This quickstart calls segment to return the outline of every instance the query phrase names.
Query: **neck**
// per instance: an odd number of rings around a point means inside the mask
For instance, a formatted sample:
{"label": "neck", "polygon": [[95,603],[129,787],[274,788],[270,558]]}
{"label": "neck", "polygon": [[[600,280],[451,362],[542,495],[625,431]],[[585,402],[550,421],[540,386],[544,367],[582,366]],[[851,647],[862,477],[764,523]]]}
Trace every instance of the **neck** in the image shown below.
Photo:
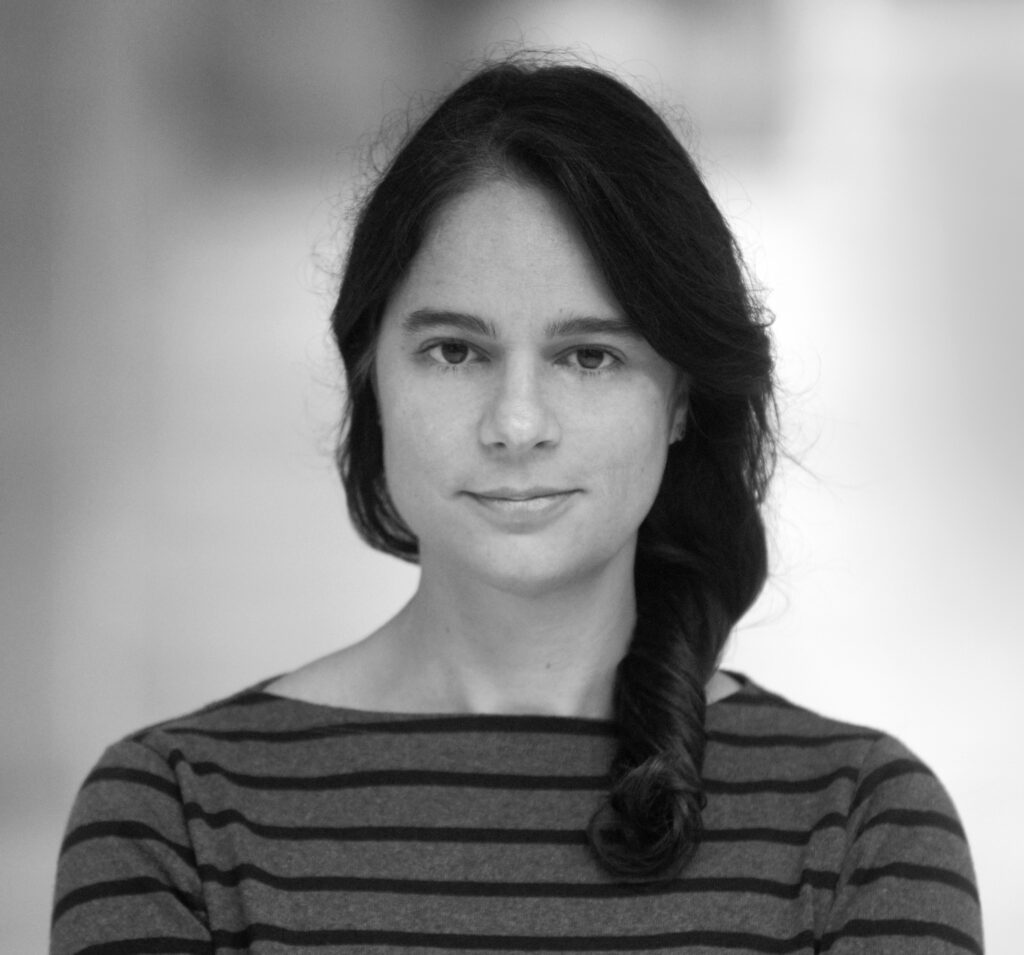
{"label": "neck", "polygon": [[631,569],[626,573],[607,573],[539,595],[511,593],[479,584],[455,583],[425,569],[416,595],[380,635],[391,645],[396,690],[425,709],[480,713],[522,713],[611,718],[615,668],[627,650],[635,620],[635,601]]}

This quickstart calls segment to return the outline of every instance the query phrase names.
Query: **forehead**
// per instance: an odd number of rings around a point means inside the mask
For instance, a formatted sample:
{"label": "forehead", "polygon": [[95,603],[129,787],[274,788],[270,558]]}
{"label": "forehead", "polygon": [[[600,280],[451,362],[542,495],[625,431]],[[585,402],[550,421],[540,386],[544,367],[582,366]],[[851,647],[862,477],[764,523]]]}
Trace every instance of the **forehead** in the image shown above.
{"label": "forehead", "polygon": [[448,308],[480,315],[493,322],[530,316],[545,322],[576,312],[624,317],[564,201],[550,191],[531,184],[501,179],[485,182],[454,198],[440,211],[391,302],[387,312],[406,312],[422,307]]}

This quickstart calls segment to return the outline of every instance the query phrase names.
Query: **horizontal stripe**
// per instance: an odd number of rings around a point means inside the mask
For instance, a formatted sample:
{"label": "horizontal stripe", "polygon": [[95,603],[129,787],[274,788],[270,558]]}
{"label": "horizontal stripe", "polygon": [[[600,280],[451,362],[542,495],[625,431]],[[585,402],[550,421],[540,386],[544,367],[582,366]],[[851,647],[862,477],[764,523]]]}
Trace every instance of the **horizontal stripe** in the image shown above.
{"label": "horizontal stripe", "polygon": [[[501,790],[578,791],[606,790],[611,782],[607,775],[550,775],[461,772],[420,769],[390,769],[319,775],[285,775],[240,773],[210,761],[188,762],[179,750],[172,750],[168,760],[175,768],[184,762],[192,773],[200,776],[217,775],[243,788],[270,790],[326,791],[362,788],[395,787],[441,787],[497,789]],[[707,793],[728,794],[793,793],[812,793],[825,789],[840,779],[855,781],[859,774],[853,767],[844,767],[827,774],[803,779],[761,779],[746,781],[705,779]]]}
{"label": "horizontal stripe", "polygon": [[910,828],[934,828],[946,831],[966,842],[966,835],[962,826],[957,819],[937,811],[902,809],[888,809],[880,812],[866,821],[857,833],[858,837],[872,828],[889,825]]}
{"label": "horizontal stripe", "polygon": [[[183,804],[184,819],[190,822],[200,822],[214,830],[237,825],[262,838],[281,841],[380,842],[406,842],[528,845],[586,845],[588,841],[583,829],[528,829],[484,827],[364,826],[304,826],[273,824],[256,821],[233,809],[209,812],[194,801]],[[709,827],[703,831],[702,840],[707,843],[730,843],[759,842],[795,846],[806,845],[816,833],[833,828],[845,828],[848,817],[834,812],[823,817],[807,829],[787,829],[766,827],[722,828]],[[61,853],[82,842],[105,837],[156,839],[185,861],[192,860],[192,849],[177,843],[145,824],[127,821],[106,821],[82,825],[70,831],[61,846]],[[963,829],[956,820],[937,812],[922,812],[907,810],[888,810],[871,820],[860,832],[878,825],[938,828],[964,839]]]}
{"label": "horizontal stripe", "polygon": [[621,951],[649,951],[690,946],[714,947],[777,955],[784,955],[810,948],[813,943],[812,932],[804,931],[788,939],[742,932],[690,931],[646,935],[614,936],[534,936],[484,935],[336,929],[313,931],[296,931],[279,926],[257,923],[240,932],[214,931],[212,935],[215,946],[244,950],[260,942],[272,942],[304,948],[335,946],[390,946],[410,948],[434,948],[460,950],[594,952]]}
{"label": "horizontal stripe", "polygon": [[881,866],[869,868],[858,868],[851,874],[850,885],[861,886],[886,878],[941,883],[959,890],[970,896],[975,902],[979,901],[978,891],[971,881],[960,874],[941,867],[920,865],[907,862],[895,862]]}
{"label": "horizontal stripe", "polygon": [[189,763],[179,750],[172,750],[168,758],[174,768],[183,763],[197,776],[217,775],[243,788],[273,790],[325,791],[364,788],[420,786],[517,790],[568,791],[604,790],[609,786],[608,775],[590,776],[569,776],[465,772],[418,769],[387,769],[323,775],[271,775],[243,773],[227,769],[214,762],[204,761]]}
{"label": "horizontal stripe", "polygon": [[615,737],[614,723],[607,721],[538,716],[508,716],[481,714],[445,717],[409,718],[396,714],[394,718],[376,721],[355,721],[347,723],[320,725],[294,730],[269,730],[249,729],[223,730],[202,728],[185,725],[166,729],[167,735],[196,737],[228,742],[250,742],[283,743],[326,740],[373,735],[418,735],[497,732],[516,734],[568,736]]}
{"label": "horizontal stripe", "polygon": [[830,890],[834,888],[837,880],[835,873],[805,869],[797,882],[791,883],[751,877],[724,877],[682,878],[641,883],[625,882],[540,882],[460,881],[329,875],[281,875],[252,864],[243,864],[224,871],[211,865],[199,866],[198,873],[203,882],[234,888],[245,882],[253,882],[284,891],[375,893],[401,895],[435,896],[439,898],[601,899],[634,898],[640,895],[684,895],[726,893],[738,893],[766,896],[788,900],[797,899],[805,886]]}
{"label": "horizontal stripe", "polygon": [[[589,844],[584,829],[543,829],[480,827],[375,826],[301,826],[264,823],[248,818],[238,810],[207,811],[193,801],[183,806],[186,821],[201,823],[214,830],[237,824],[257,836],[272,840],[291,841],[366,842],[404,842],[565,846]],[[815,833],[832,828],[846,828],[847,816],[829,813],[809,829],[792,830],[761,827],[739,828],[707,828],[702,835],[702,841],[709,843],[762,842],[797,846],[807,844]]]}
{"label": "horizontal stripe", "polygon": [[[237,824],[258,837],[280,841],[375,842],[404,842],[527,845],[587,845],[588,841],[584,829],[527,829],[480,827],[366,826],[299,826],[262,823],[248,818],[237,809],[209,813],[193,801],[183,805],[185,819],[190,822],[200,822],[214,830]],[[708,828],[703,832],[702,841],[709,843],[762,842],[797,846],[807,844],[815,833],[832,828],[845,828],[847,817],[840,814],[828,814],[808,829],[791,830],[765,827],[735,828]],[[193,859],[191,847],[178,844],[158,831],[142,823],[126,821],[105,821],[81,825],[69,832],[61,846],[61,853],[87,840],[110,837],[152,839],[158,841],[185,861],[191,863]],[[895,815],[899,825],[933,826],[961,835],[963,831],[956,822],[938,813],[914,813],[893,811],[883,815]]]}
{"label": "horizontal stripe", "polygon": [[709,742],[739,748],[761,748],[784,747],[815,748],[850,742],[876,742],[880,734],[870,731],[847,733],[833,733],[817,735],[803,734],[772,734],[768,735],[746,734],[709,730],[706,735]]}
{"label": "horizontal stripe", "polygon": [[878,768],[867,775],[859,787],[850,808],[851,813],[874,794],[876,790],[887,782],[909,775],[922,775],[931,776],[930,772],[924,764],[916,760],[910,759],[897,759]]}
{"label": "horizontal stripe", "polygon": [[395,842],[462,843],[525,845],[587,845],[584,829],[525,829],[482,827],[361,826],[298,826],[261,823],[247,818],[237,810],[207,812],[195,803],[185,803],[184,810],[186,820],[201,822],[213,829],[223,828],[230,825],[239,825],[258,836],[274,840],[350,842]]}
{"label": "horizontal stripe", "polygon": [[176,799],[180,797],[180,790],[175,782],[152,773],[136,769],[120,767],[99,767],[91,772],[83,783],[83,787],[105,782],[126,782],[145,786],[170,796]]}
{"label": "horizontal stripe", "polygon": [[758,688],[752,692],[745,687],[739,691],[717,701],[715,705],[725,708],[739,707],[768,708],[797,713],[804,712],[784,698],[771,693],[762,688]]}
{"label": "horizontal stripe", "polygon": [[[193,713],[192,717],[202,718],[214,713],[221,713],[235,709],[254,709],[258,714],[259,709],[273,703],[280,704],[286,701],[281,698],[251,690],[247,690],[227,698],[207,705]],[[150,737],[154,731],[164,731],[167,727],[167,721],[146,726],[126,737],[129,741],[143,743]]]}
{"label": "horizontal stripe", "polygon": [[199,710],[197,714],[202,716],[238,707],[253,707],[278,706],[289,703],[289,699],[273,694],[264,692],[264,688],[274,682],[276,677],[261,683],[254,687],[217,702],[208,705]]}
{"label": "horizontal stripe", "polygon": [[[745,842],[756,841],[797,846],[807,844],[816,833],[829,829],[845,829],[849,821],[847,814],[831,813],[824,816],[807,829],[786,829],[765,827],[705,829],[702,836],[703,842]],[[966,842],[964,830],[956,819],[936,811],[926,811],[893,809],[883,811],[866,823],[857,834],[858,838],[873,827],[888,825],[910,828],[935,828],[957,836]]]}
{"label": "horizontal stripe", "polygon": [[845,829],[849,818],[841,813],[831,813],[822,817],[808,829],[785,829],[770,827],[724,828],[708,828],[702,832],[702,841],[709,843],[728,843],[763,842],[783,845],[800,846],[808,844],[816,833],[830,829]]}
{"label": "horizontal stripe", "polygon": [[191,866],[195,865],[195,857],[191,846],[178,844],[159,831],[145,823],[123,820],[106,820],[80,825],[69,832],[62,843],[60,853],[63,854],[78,844],[96,839],[107,838],[138,839],[156,841],[178,856],[182,861]]}
{"label": "horizontal stripe", "polygon": [[[326,741],[370,735],[389,735],[505,732],[511,734],[588,736],[614,738],[615,732],[611,724],[595,721],[568,721],[568,725],[554,725],[550,717],[487,717],[456,717],[363,722],[309,727],[302,729],[263,730],[255,729],[220,730],[186,726],[175,727],[165,730],[168,735],[206,739],[225,742],[257,742],[273,744]],[[880,735],[871,731],[814,735],[787,734],[759,735],[709,730],[706,737],[710,741],[727,747],[746,748],[762,748],[785,747],[816,748],[851,742],[874,742]]]}
{"label": "horizontal stripe", "polygon": [[827,933],[822,937],[820,951],[823,953],[829,950],[834,943],[851,938],[932,938],[955,945],[975,955],[983,955],[983,950],[979,941],[956,928],[938,922],[907,919],[880,920],[854,919],[833,932]]}
{"label": "horizontal stripe", "polygon": [[95,944],[75,950],[76,955],[211,955],[211,946],[209,940],[169,936],[157,936],[153,937],[122,939]]}
{"label": "horizontal stripe", "polygon": [[94,901],[154,894],[168,894],[174,896],[182,905],[195,912],[203,912],[203,901],[198,897],[179,891],[166,882],[150,877],[137,877],[133,878],[98,882],[70,891],[55,903],[52,918],[53,924],[67,912],[77,907]]}
{"label": "horizontal stripe", "polygon": [[829,773],[813,777],[794,779],[777,779],[733,780],[705,779],[705,789],[709,794],[754,795],[768,793],[791,794],[820,792],[840,780],[855,782],[859,774],[857,770],[851,767],[843,767]]}

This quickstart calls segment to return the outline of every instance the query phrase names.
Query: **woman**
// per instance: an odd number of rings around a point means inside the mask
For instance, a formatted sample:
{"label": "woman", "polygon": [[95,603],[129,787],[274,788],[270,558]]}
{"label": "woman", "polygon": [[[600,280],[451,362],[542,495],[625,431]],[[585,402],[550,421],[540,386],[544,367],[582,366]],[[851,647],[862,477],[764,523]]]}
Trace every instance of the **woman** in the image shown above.
{"label": "woman", "polygon": [[81,790],[63,847],[52,934],[55,952],[362,951],[530,951],[981,952],[977,896],[964,836],[945,792],[926,768],[889,736],[815,716],[716,666],[731,628],[757,596],[767,574],[762,504],[774,453],[771,346],[764,318],[746,285],[732,236],[685,151],[651,108],[615,79],[589,68],[513,60],[485,68],[447,98],[399,150],[361,210],[332,322],[349,383],[347,427],[338,455],[353,520],[369,544],[422,566],[418,592],[392,620],[358,644],[191,715],[144,731],[110,748]]}

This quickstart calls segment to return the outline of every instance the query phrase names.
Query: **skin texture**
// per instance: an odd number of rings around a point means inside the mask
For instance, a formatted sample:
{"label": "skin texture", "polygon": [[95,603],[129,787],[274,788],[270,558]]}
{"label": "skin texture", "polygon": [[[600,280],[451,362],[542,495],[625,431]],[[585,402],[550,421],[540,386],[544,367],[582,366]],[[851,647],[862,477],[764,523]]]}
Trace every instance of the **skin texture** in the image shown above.
{"label": "skin texture", "polygon": [[[318,702],[364,709],[415,712],[539,713],[610,718],[615,667],[626,651],[635,621],[633,569],[638,529],[657,494],[670,442],[683,432],[688,391],[684,376],[636,333],[608,289],[562,200],[539,187],[506,178],[481,183],[444,207],[385,310],[376,348],[374,382],[379,405],[388,489],[400,514],[420,540],[421,581],[408,605],[369,637],[276,682],[274,691]],[[718,676],[708,688],[712,700],[734,688]]]}

